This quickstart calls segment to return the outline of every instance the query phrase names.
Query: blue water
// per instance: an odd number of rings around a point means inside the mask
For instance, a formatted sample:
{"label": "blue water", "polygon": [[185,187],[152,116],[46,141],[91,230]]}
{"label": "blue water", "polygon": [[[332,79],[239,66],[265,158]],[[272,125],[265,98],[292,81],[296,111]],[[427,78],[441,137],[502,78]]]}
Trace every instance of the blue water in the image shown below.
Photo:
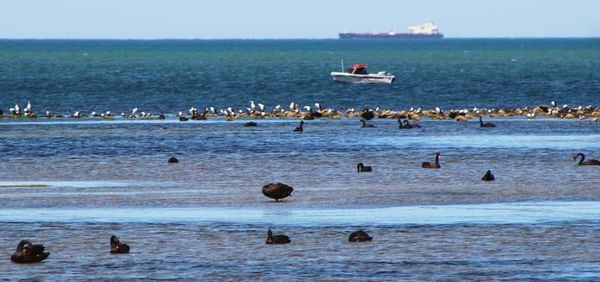
{"label": "blue water", "polygon": [[[150,41],[122,40],[0,40],[0,107],[6,112],[9,107],[31,100],[38,112],[50,111],[60,113],[103,111],[123,112],[138,107],[142,111],[173,113],[186,110],[190,107],[247,108],[249,99],[263,103],[270,109],[278,104],[286,106],[293,101],[302,105],[313,105],[316,101],[325,106],[340,109],[378,106],[395,109],[415,107],[513,107],[546,104],[553,100],[561,104],[579,105],[598,104],[600,100],[600,39],[450,39],[438,41],[353,41],[331,40],[172,40]],[[333,83],[328,73],[341,69],[340,60],[344,60],[346,66],[353,63],[369,63],[371,71],[388,71],[397,75],[397,83],[391,85],[350,85]]]}
{"label": "blue water", "polygon": [[[339,41],[335,40],[109,41],[0,40],[0,107],[5,113],[18,102],[23,108],[29,99],[38,114],[104,111],[166,111],[167,120],[75,118],[0,119],[0,280],[136,280],[150,278],[168,280],[397,280],[596,280],[600,279],[600,185],[600,167],[576,165],[571,157],[579,151],[594,159],[600,158],[600,123],[590,120],[510,117],[485,119],[496,124],[496,128],[480,128],[477,121],[420,120],[421,129],[399,130],[395,120],[373,119],[374,128],[360,128],[358,118],[306,120],[304,133],[291,132],[299,123],[294,119],[256,119],[257,127],[243,127],[247,119],[227,121],[220,117],[199,121],[180,122],[173,114],[191,107],[249,107],[249,100],[266,104],[268,109],[294,101],[303,105],[321,104],[341,110],[373,105],[398,110],[413,107],[520,107],[555,102],[572,106],[600,105],[600,42],[596,39],[455,39],[431,42]],[[339,69],[339,61],[370,63],[370,69],[394,72],[400,78],[394,85],[350,85],[333,83],[327,73]],[[21,238],[44,244],[51,255],[44,263],[26,266],[11,263],[9,257]],[[262,185],[280,181],[295,187],[291,197],[277,203],[261,194]],[[117,256],[108,254],[108,238],[114,233],[133,248],[131,255]],[[291,245],[265,246],[266,229],[291,236]],[[371,243],[356,244],[346,241],[350,232],[364,228],[374,239]],[[421,162],[433,160],[435,152],[441,152],[441,169],[421,169]],[[373,166],[373,173],[356,173],[356,163]],[[496,174],[495,182],[480,181],[486,169]],[[171,155],[181,160],[178,164],[166,164]]]}

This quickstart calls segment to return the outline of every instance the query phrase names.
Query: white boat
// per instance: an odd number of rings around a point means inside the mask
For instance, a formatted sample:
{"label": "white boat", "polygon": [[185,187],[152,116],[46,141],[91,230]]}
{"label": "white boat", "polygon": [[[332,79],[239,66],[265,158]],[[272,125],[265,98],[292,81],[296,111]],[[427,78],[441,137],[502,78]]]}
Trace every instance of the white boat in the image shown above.
{"label": "white boat", "polygon": [[394,74],[387,73],[383,71],[373,74],[367,73],[367,64],[355,64],[344,72],[331,72],[331,75],[334,81],[338,82],[359,83],[385,83],[389,84],[394,82],[395,78]]}

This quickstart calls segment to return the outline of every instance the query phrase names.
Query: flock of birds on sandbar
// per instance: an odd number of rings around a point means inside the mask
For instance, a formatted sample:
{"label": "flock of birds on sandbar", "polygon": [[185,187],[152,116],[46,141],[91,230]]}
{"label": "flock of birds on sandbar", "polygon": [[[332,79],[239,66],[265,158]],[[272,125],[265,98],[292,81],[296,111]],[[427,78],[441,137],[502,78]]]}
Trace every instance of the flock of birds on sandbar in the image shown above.
{"label": "flock of birds on sandbar", "polygon": [[[597,120],[600,119],[600,110],[590,106],[571,109],[566,106],[558,108],[553,101],[550,106],[541,105],[533,109],[493,110],[451,110],[448,114],[439,108],[432,111],[424,111],[420,109],[412,109],[408,111],[395,112],[387,110],[375,109],[364,109],[358,112],[351,109],[345,112],[345,116],[360,116],[361,127],[366,128],[376,127],[366,122],[376,117],[383,118],[397,118],[399,129],[421,128],[416,122],[423,116],[436,119],[445,118],[452,118],[458,120],[466,120],[478,115],[480,127],[493,128],[496,124],[483,122],[482,115],[501,116],[507,116],[525,113],[528,118],[534,118],[536,114],[569,118],[593,117]],[[327,117],[331,118],[340,117],[341,113],[332,109],[324,109],[316,102],[316,112],[311,107],[305,106],[306,112],[300,111],[295,103],[291,103],[289,111],[282,110],[280,106],[276,106],[272,112],[266,113],[264,104],[258,104],[258,109],[252,100],[251,105],[246,111],[235,112],[231,107],[221,110],[217,113],[213,107],[207,108],[200,114],[196,108],[191,108],[189,117],[180,112],[176,115],[183,121],[190,119],[205,119],[213,115],[224,116],[229,119],[244,117],[299,117],[303,119],[293,131],[300,133],[304,131],[304,120],[320,117]],[[27,240],[21,240],[10,260],[16,263],[32,263],[44,261],[50,255],[41,244],[34,244]],[[290,196],[294,190],[291,186],[281,183],[271,183],[262,186],[262,193],[277,202]],[[128,254],[131,248],[126,244],[122,244],[114,234],[110,239],[110,254]],[[36,118],[29,101],[27,105],[23,110],[17,105],[10,109],[10,118],[21,117]],[[267,234],[266,244],[287,244],[292,241],[288,236],[281,234],[273,235],[272,229],[268,229]],[[359,242],[372,241],[372,237],[362,230],[358,230],[349,234],[348,241],[353,242]],[[586,160],[583,152],[573,156],[573,161],[582,166],[600,166],[600,161],[593,159]],[[441,153],[436,151],[434,162],[422,162],[421,168],[436,169],[442,168],[439,161]],[[152,114],[145,112],[138,113],[138,109],[134,108],[130,115],[124,113],[120,116],[127,118],[152,118]],[[357,167],[357,173],[373,172],[373,167],[358,162]],[[109,111],[101,114],[94,112],[90,113],[91,117],[111,118],[113,113]],[[495,176],[488,169],[481,179],[485,181],[495,181]],[[76,112],[70,117],[75,118],[89,117],[81,112]],[[168,159],[168,163],[175,164],[179,162],[178,158],[172,157]],[[257,122],[249,121],[243,126],[256,126]],[[59,117],[48,112],[45,113],[47,118]],[[157,118],[164,119],[165,115],[161,113]],[[0,116],[5,117],[2,112],[0,109]],[[411,124],[409,120],[416,121]]]}
{"label": "flock of birds on sandbar", "polygon": [[[417,121],[424,117],[432,119],[453,119],[459,121],[464,121],[481,116],[499,117],[522,116],[533,119],[539,116],[544,116],[571,119],[592,120],[600,123],[600,108],[595,108],[591,105],[586,106],[570,107],[566,104],[559,108],[554,100],[549,105],[539,105],[535,107],[531,107],[489,109],[485,108],[456,109],[444,110],[439,107],[432,109],[413,108],[396,111],[379,107],[371,109],[356,110],[352,107],[345,110],[339,110],[324,107],[318,102],[311,106],[301,106],[292,101],[287,110],[279,104],[269,110],[265,104],[250,101],[250,106],[239,110],[232,107],[225,107],[220,109],[210,106],[200,110],[194,106],[185,112],[179,111],[174,114],[180,121],[197,120],[202,120],[214,117],[219,117],[228,120],[251,118],[297,118],[305,120],[311,120],[317,118],[324,118],[335,119],[345,117],[363,117],[367,111],[372,117],[411,120]],[[24,108],[17,104],[10,108],[7,116],[0,108],[0,118],[35,118],[39,117],[52,118],[73,118],[77,119],[92,118],[112,119],[116,118],[139,119],[165,119],[167,115],[163,111],[157,115],[147,111],[141,111],[136,107],[129,112],[121,112],[118,116],[111,111],[77,111],[67,114],[62,113],[58,114],[46,110],[44,115],[39,115],[33,111],[32,105],[29,100]],[[364,126],[369,127],[373,126],[365,122],[370,118],[365,118]]]}

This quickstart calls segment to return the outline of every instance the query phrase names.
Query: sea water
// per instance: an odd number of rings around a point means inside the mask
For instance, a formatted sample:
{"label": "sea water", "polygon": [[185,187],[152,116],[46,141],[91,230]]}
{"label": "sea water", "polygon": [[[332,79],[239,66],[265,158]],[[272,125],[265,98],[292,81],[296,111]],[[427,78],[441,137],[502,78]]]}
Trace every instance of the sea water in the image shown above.
{"label": "sea water", "polygon": [[[321,103],[339,109],[375,106],[397,109],[408,107],[475,107],[530,106],[555,101],[572,105],[600,104],[597,69],[600,47],[594,39],[557,40],[444,40],[437,42],[353,42],[330,40],[252,41],[0,41],[0,107],[4,110],[30,100],[38,113],[46,110],[67,114],[76,111],[130,111],[132,107],[169,114],[167,120],[70,118],[0,119],[0,279],[81,280],[97,278],[110,280],[163,279],[286,280],[290,279],[487,280],[491,279],[594,280],[600,276],[600,177],[600,167],[577,166],[571,157],[581,151],[589,158],[600,158],[600,124],[588,120],[489,118],[496,128],[480,128],[477,121],[420,120],[421,129],[399,130],[395,120],[377,119],[371,121],[377,128],[361,128],[357,118],[305,121],[304,133],[291,132],[299,121],[288,119],[259,119],[257,127],[243,127],[244,120],[228,121],[218,118],[202,121],[179,122],[172,114],[190,107],[248,107],[248,100],[273,105]],[[385,86],[335,84],[327,73],[338,68],[339,60],[367,63],[400,76],[396,84]],[[21,238],[44,244],[51,255],[43,264],[14,265],[9,258]],[[261,186],[275,181],[294,186],[292,196],[277,203],[261,194]],[[110,255],[108,240],[113,233],[131,246],[130,255]],[[265,244],[267,228],[291,237],[290,245],[270,246]],[[348,243],[349,232],[364,228],[374,239],[370,243]],[[441,169],[421,169],[421,162],[433,161],[435,152],[441,152]],[[373,172],[357,174],[356,163],[373,166]],[[492,183],[480,179],[488,169],[497,177]],[[171,155],[181,160],[177,165],[166,162]]]}

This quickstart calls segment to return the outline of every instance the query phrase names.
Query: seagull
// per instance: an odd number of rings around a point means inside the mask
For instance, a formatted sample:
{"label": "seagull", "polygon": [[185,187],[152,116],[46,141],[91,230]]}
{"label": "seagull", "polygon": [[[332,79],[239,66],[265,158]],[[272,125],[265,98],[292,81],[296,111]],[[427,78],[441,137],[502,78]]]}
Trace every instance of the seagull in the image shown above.
{"label": "seagull", "polygon": [[250,106],[251,112],[255,112],[256,106],[253,100],[250,101]]}
{"label": "seagull", "polygon": [[264,112],[265,107],[264,104],[260,103],[258,103],[259,110],[260,112]]}
{"label": "seagull", "polygon": [[16,116],[17,115],[21,114],[20,113],[20,108],[18,104],[16,104],[14,108]]}
{"label": "seagull", "polygon": [[131,117],[136,117],[136,116],[138,109],[137,107],[133,109],[131,115]]}
{"label": "seagull", "polygon": [[215,114],[216,112],[214,107],[212,105],[209,109],[212,114]]}
{"label": "seagull", "polygon": [[32,112],[32,107],[30,101],[28,101],[27,105],[24,111],[26,115],[30,115]]}
{"label": "seagull", "polygon": [[276,105],[275,110],[275,112],[278,112],[280,110],[281,106],[280,105]]}
{"label": "seagull", "polygon": [[105,114],[105,116],[109,117],[113,115],[112,114],[111,111],[107,111]]}
{"label": "seagull", "polygon": [[294,102],[291,102],[289,107],[290,109],[290,111],[294,111],[296,107]]}
{"label": "seagull", "polygon": [[320,111],[322,110],[320,103],[316,103],[314,104],[317,110]]}
{"label": "seagull", "polygon": [[309,106],[304,106],[304,109],[308,111],[308,112],[312,112],[311,109],[311,107]]}
{"label": "seagull", "polygon": [[552,107],[556,107],[556,102],[555,101],[551,101],[551,105]]}

